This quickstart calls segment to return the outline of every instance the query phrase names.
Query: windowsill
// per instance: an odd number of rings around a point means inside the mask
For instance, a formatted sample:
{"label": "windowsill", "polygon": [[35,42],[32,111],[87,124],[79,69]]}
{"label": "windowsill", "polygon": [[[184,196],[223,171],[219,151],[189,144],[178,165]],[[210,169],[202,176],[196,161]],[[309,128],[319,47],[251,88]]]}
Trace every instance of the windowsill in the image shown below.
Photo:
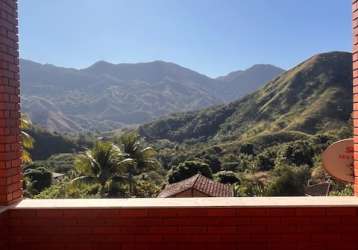
{"label": "windowsill", "polygon": [[241,197],[219,198],[156,198],[134,199],[64,199],[36,200],[26,199],[16,204],[3,208],[0,207],[0,213],[5,210],[10,209],[91,209],[102,208],[100,209],[121,208],[176,208],[209,207],[215,208],[224,207],[278,207],[349,207],[358,207],[358,197],[351,196],[353,197]]}

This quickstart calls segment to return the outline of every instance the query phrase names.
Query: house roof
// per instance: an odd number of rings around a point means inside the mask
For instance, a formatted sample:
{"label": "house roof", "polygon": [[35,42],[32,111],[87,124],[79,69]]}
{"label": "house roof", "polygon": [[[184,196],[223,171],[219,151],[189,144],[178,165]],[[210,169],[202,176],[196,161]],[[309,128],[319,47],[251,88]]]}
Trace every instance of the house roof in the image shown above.
{"label": "house roof", "polygon": [[234,195],[233,190],[231,186],[216,182],[202,175],[198,174],[179,182],[172,184],[167,185],[161,192],[158,196],[160,198],[167,198],[180,193],[188,190],[192,188],[209,196],[214,197],[233,197]]}
{"label": "house roof", "polygon": [[327,196],[330,190],[330,183],[328,182],[325,182],[321,183],[309,186],[305,188],[305,194],[311,196]]}

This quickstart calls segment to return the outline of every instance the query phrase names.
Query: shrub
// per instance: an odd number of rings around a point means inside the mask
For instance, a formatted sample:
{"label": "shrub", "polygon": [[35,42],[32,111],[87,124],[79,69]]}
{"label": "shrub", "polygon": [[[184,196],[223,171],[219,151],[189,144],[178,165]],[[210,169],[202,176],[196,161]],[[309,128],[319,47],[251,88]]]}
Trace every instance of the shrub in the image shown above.
{"label": "shrub", "polygon": [[276,152],[270,148],[265,150],[260,154],[257,156],[256,161],[256,165],[259,170],[266,171],[270,170],[274,167],[276,158]]}
{"label": "shrub", "polygon": [[284,145],[281,149],[278,154],[276,165],[284,164],[289,165],[294,165],[298,166],[303,165],[307,165],[312,166],[313,164],[313,158],[315,154],[315,153],[311,144],[306,141],[297,141],[295,142],[289,143]]}
{"label": "shrub", "polygon": [[242,144],[240,147],[240,148],[239,152],[243,154],[252,155],[254,155],[255,154],[254,145],[249,143],[245,143],[247,144]]}
{"label": "shrub", "polygon": [[306,166],[302,166],[298,168],[290,166],[278,166],[273,173],[274,177],[272,181],[269,185],[266,191],[266,196],[301,196],[305,194],[304,191],[307,181],[309,177],[309,168]]}
{"label": "shrub", "polygon": [[186,161],[182,163],[181,163],[173,168],[169,173],[168,178],[169,183],[174,183],[191,177],[199,173],[209,178],[212,178],[212,173],[210,168],[208,164],[198,161]]}
{"label": "shrub", "polygon": [[240,197],[250,197],[263,196],[265,192],[265,186],[263,182],[259,179],[257,178],[253,178],[249,179],[247,178],[241,177],[241,183],[234,186],[235,194],[235,196]]}
{"label": "shrub", "polygon": [[234,172],[230,171],[221,171],[215,174],[215,179],[220,182],[226,184],[231,184],[240,183],[240,181],[239,179]]}
{"label": "shrub", "polygon": [[38,167],[40,168],[33,168],[35,169],[28,168],[24,173],[24,177],[28,180],[27,187],[29,187],[29,191],[31,189],[30,193],[33,195],[33,194],[37,194],[41,192],[43,190],[51,186],[52,182],[52,173],[48,171],[44,168],[42,167]]}

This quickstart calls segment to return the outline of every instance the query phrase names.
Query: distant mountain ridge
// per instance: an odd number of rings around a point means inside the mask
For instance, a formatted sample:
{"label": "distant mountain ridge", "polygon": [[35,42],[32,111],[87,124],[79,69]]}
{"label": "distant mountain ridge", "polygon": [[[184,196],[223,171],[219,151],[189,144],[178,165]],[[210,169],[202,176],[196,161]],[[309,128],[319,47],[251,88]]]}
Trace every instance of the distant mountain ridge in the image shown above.
{"label": "distant mountain ridge", "polygon": [[271,65],[259,66],[254,66],[241,74],[233,73],[218,79],[213,79],[201,74],[176,64],[162,61],[157,61],[145,63],[126,64],[114,64],[104,61],[100,61],[85,69],[76,69],[59,67],[48,64],[42,64],[22,59],[20,63],[22,103],[22,110],[27,113],[34,122],[52,131],[65,132],[74,132],[90,130],[98,130],[102,131],[149,122],[157,118],[171,113],[196,110],[237,99],[255,90],[256,86],[261,86],[268,81],[282,73],[283,70]]}
{"label": "distant mountain ridge", "polygon": [[[267,83],[267,79],[271,80],[278,76],[285,71],[280,68],[276,67],[272,65],[264,64],[258,64],[251,67],[246,70],[241,70],[232,72],[225,76],[218,77],[217,80],[225,83],[225,87],[222,91],[223,98],[227,101],[233,101],[245,95],[249,94],[253,92],[261,87],[263,82]],[[241,96],[237,93],[243,93]],[[257,72],[261,72],[258,75]]]}

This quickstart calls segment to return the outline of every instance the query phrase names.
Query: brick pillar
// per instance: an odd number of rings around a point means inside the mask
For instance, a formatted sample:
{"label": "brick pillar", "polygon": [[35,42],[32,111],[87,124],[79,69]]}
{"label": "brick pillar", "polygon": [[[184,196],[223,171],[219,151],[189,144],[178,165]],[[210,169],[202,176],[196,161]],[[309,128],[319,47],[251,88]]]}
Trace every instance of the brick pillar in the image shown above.
{"label": "brick pillar", "polygon": [[358,0],[353,0],[352,5],[352,15],[353,37],[353,92],[353,115],[354,135],[354,173],[355,177],[354,190],[355,195],[358,196]]}
{"label": "brick pillar", "polygon": [[22,198],[21,154],[21,151],[19,122],[20,114],[19,81],[19,65],[18,42],[17,0],[0,0],[0,206],[8,205]]}

